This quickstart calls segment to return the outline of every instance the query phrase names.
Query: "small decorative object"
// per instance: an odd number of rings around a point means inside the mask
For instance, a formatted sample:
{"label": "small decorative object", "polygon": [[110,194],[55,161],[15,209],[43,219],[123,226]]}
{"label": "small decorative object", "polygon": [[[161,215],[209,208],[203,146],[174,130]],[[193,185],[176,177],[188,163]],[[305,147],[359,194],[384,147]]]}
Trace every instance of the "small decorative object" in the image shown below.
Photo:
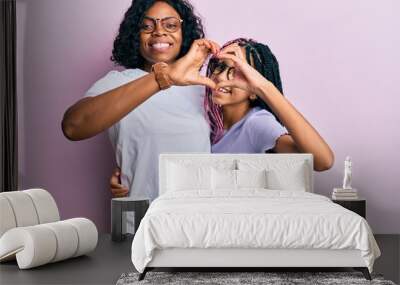
{"label": "small decorative object", "polygon": [[356,189],[352,188],[351,183],[352,185],[352,164],[351,157],[347,156],[344,163],[344,175],[342,188],[334,188],[332,195],[332,199],[337,200],[353,200],[358,199],[358,193]]}
{"label": "small decorative object", "polygon": [[351,185],[352,179],[352,164],[351,157],[349,156],[347,156],[344,165],[344,174],[343,185],[343,189],[352,189]]}

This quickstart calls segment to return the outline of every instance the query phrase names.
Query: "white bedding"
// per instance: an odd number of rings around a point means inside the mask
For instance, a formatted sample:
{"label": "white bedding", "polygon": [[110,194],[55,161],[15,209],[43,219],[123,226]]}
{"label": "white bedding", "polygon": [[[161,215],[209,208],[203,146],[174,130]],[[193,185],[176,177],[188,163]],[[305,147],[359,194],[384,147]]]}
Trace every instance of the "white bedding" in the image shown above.
{"label": "white bedding", "polygon": [[374,261],[380,255],[380,251],[373,236],[370,228],[365,219],[354,213],[334,203],[324,196],[305,192],[255,189],[237,191],[200,192],[194,191],[168,192],[154,200],[140,224],[132,244],[132,261],[136,269],[141,273],[152,258],[155,249],[175,248],[242,248],[339,249],[358,249],[371,273]]}

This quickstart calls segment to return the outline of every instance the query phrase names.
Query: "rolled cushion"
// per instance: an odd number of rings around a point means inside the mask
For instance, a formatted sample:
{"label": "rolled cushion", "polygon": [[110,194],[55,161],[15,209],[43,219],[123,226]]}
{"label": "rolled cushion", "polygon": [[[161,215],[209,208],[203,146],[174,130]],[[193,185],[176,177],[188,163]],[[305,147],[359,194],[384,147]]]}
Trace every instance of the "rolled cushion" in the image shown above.
{"label": "rolled cushion", "polygon": [[6,198],[10,204],[11,208],[12,208],[15,221],[17,227],[22,227],[35,225],[39,223],[38,216],[34,205],[32,200],[29,195],[21,191],[15,191],[11,192],[5,192],[1,193],[2,197]]}
{"label": "rolled cushion", "polygon": [[58,221],[60,220],[59,212],[55,201],[49,192],[43,189],[28,189],[30,190],[5,192],[0,193],[0,237],[8,230],[15,227],[33,226],[34,225]]}
{"label": "rolled cushion", "polygon": [[69,258],[75,255],[78,248],[79,240],[78,233],[73,226],[65,221],[56,222],[45,224],[42,226],[49,228],[54,234],[57,241],[57,247],[55,255],[51,261],[51,262],[55,262]]}
{"label": "rolled cushion", "polygon": [[7,198],[2,195],[0,195],[0,237],[8,230],[16,227],[16,220],[10,203]]}
{"label": "rolled cushion", "polygon": [[50,262],[53,258],[57,249],[57,241],[52,231],[48,228],[40,225],[26,227],[14,228],[6,232],[0,239],[0,261],[12,259],[15,254],[16,256],[17,262],[20,269],[26,269],[42,265]]}
{"label": "rolled cushion", "polygon": [[78,234],[78,246],[76,251],[73,257],[79,256],[87,253],[95,249],[98,241],[98,233],[95,224],[91,221],[85,218],[72,218],[74,219],[65,220],[65,222],[70,224],[74,227]]}
{"label": "rolled cushion", "polygon": [[26,269],[36,267],[44,264],[82,255],[92,251],[96,247],[98,239],[98,233],[95,224],[86,218],[75,218],[73,219],[32,226],[15,228],[7,231],[0,239],[0,261],[8,260],[16,255],[17,262],[20,269]]}
{"label": "rolled cushion", "polygon": [[43,189],[31,189],[22,191],[29,195],[33,202],[38,216],[39,224],[41,224],[59,221],[60,217],[57,205],[51,194],[47,191]]}

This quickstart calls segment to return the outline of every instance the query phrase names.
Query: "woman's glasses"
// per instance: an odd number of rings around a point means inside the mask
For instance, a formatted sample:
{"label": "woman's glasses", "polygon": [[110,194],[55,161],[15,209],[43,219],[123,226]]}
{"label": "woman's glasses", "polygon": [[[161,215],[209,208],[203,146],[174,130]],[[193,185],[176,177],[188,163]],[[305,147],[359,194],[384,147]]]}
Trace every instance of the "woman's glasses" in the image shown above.
{"label": "woman's glasses", "polygon": [[170,33],[172,33],[178,31],[181,27],[183,21],[184,20],[173,17],[169,17],[163,18],[162,19],[145,16],[142,22],[140,27],[141,31],[145,32],[146,33],[152,33],[155,29],[158,22],[160,22],[164,30]]}
{"label": "woman's glasses", "polygon": [[235,74],[235,67],[228,66],[227,64],[220,60],[213,58],[215,59],[210,59],[208,66],[210,73],[210,75],[217,75],[222,74],[226,69],[227,71],[227,78],[228,80],[232,80],[234,78]]}

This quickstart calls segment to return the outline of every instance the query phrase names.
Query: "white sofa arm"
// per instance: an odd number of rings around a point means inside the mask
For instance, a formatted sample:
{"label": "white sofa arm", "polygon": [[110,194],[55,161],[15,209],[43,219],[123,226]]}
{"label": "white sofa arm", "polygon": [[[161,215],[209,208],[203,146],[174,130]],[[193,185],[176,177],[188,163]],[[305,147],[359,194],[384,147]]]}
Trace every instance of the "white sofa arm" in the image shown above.
{"label": "white sofa arm", "polygon": [[85,254],[95,249],[98,239],[98,233],[95,224],[86,218],[75,218],[67,220],[32,226],[15,228],[8,230],[0,239],[0,262],[11,259],[16,258],[20,269],[26,269],[42,265],[47,263],[54,262]]}

